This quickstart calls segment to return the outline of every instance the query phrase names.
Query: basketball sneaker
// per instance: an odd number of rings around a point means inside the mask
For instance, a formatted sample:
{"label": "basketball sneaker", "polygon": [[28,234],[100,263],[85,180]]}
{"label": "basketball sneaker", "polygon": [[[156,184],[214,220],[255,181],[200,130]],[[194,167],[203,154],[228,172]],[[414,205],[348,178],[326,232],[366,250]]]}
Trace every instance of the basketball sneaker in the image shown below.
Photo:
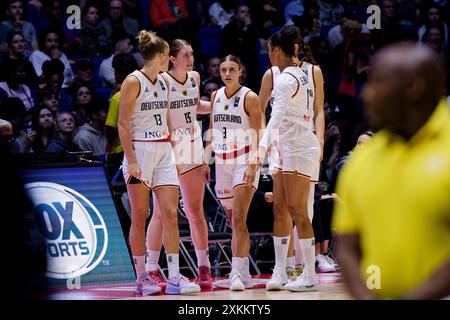
{"label": "basketball sneaker", "polygon": [[164,279],[159,270],[154,270],[156,271],[150,271],[148,272],[148,276],[154,280],[157,285],[161,287],[161,290],[165,290],[166,285],[167,281]]}
{"label": "basketball sneaker", "polygon": [[286,289],[290,291],[298,292],[309,291],[315,291],[317,290],[318,282],[317,276],[309,277],[306,276],[304,272],[303,272],[297,280],[293,282],[288,283],[283,287]]}
{"label": "basketball sneaker", "polygon": [[316,256],[316,266],[319,272],[325,273],[330,272],[334,272],[336,271],[336,267],[332,264],[321,254],[320,254]]}
{"label": "basketball sneaker", "polygon": [[250,274],[243,274],[239,272],[232,270],[229,276],[230,285],[229,289],[232,291],[243,291],[247,288],[252,288],[253,286],[252,279]]}
{"label": "basketball sneaker", "polygon": [[266,290],[270,291],[283,290],[286,283],[288,283],[288,278],[286,272],[286,270],[280,270],[279,268],[275,267],[271,278],[266,284]]}
{"label": "basketball sneaker", "polygon": [[156,294],[161,292],[161,289],[152,278],[147,275],[145,275],[145,276],[138,279],[137,279],[136,283],[135,294],[144,296],[145,295],[149,295]]}
{"label": "basketball sneaker", "polygon": [[199,266],[198,271],[198,277],[196,283],[202,288],[209,288],[213,287],[213,282],[211,274],[211,270],[209,267],[205,266]]}
{"label": "basketball sneaker", "polygon": [[328,254],[324,254],[325,259],[332,265],[336,267],[337,269],[338,265],[337,262]]}
{"label": "basketball sneaker", "polygon": [[187,278],[183,276],[179,273],[176,277],[170,278],[168,279],[165,291],[166,294],[183,294],[196,293],[201,291],[201,290],[200,286],[195,283],[190,282]]}

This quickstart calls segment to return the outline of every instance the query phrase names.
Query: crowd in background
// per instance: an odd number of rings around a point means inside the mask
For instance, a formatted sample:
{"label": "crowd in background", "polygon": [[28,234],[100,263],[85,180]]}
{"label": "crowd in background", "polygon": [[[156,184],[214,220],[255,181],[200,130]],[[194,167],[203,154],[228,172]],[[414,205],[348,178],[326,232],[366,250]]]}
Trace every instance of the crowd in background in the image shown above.
{"label": "crowd in background", "polygon": [[[413,41],[425,43],[439,53],[444,70],[448,70],[449,38],[449,1],[441,0],[348,0],[344,1],[330,0],[218,0],[138,0],[85,1],[39,0],[19,1],[3,1],[0,13],[0,120],[1,142],[14,152],[29,153],[80,151],[89,151],[102,162],[111,159],[110,155],[121,151],[117,144],[117,118],[109,114],[112,104],[117,114],[118,100],[112,98],[120,88],[121,76],[117,74],[113,62],[115,57],[122,59],[122,65],[142,67],[143,61],[136,49],[136,34],[143,28],[155,31],[167,41],[182,37],[193,45],[195,57],[195,68],[202,76],[201,97],[207,101],[213,91],[222,86],[219,71],[220,58],[227,53],[239,56],[243,63],[242,83],[258,92],[262,74],[269,66],[267,43],[270,35],[284,25],[295,24],[300,28],[304,41],[302,55],[320,66],[325,78],[325,96],[326,128],[322,176],[325,189],[333,185],[339,165],[355,145],[357,137],[368,128],[365,122],[360,93],[370,71],[373,53],[381,47],[397,41]],[[377,29],[368,24],[367,6],[379,5],[381,28]],[[67,13],[68,5],[78,5],[81,9],[80,29],[72,29],[68,19],[73,12]],[[207,122],[207,116],[201,116],[200,120]]]}

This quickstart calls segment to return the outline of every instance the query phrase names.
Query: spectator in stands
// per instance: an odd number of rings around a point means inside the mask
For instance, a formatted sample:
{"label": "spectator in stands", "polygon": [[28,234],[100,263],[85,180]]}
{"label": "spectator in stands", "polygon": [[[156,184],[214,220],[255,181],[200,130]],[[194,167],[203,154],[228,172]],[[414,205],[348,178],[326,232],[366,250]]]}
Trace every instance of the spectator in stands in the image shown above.
{"label": "spectator in stands", "polygon": [[374,29],[370,30],[371,35],[373,39],[372,43],[376,49],[388,44],[396,42],[402,39],[402,30],[398,24],[396,20],[395,11],[395,0],[381,0],[381,29]]}
{"label": "spectator in stands", "polygon": [[262,1],[262,3],[258,0],[254,0],[249,3],[251,11],[254,12],[256,27],[258,32],[258,36],[260,40],[261,54],[267,54],[268,50],[267,44],[269,36],[273,33],[273,29],[277,27],[281,28],[284,24],[283,10],[278,0],[266,0]]}
{"label": "spectator in stands", "polygon": [[99,76],[102,80],[103,86],[113,86],[116,84],[115,73],[112,63],[115,56],[122,53],[131,53],[132,49],[133,49],[132,44],[132,40],[131,42],[130,36],[126,35],[120,38],[117,38],[117,40],[114,44],[114,53],[110,57],[103,60],[100,65],[99,70]]}
{"label": "spectator in stands", "polygon": [[27,111],[31,110],[34,106],[34,101],[32,97],[30,89],[25,83],[26,76],[25,69],[25,63],[21,60],[11,60],[9,64],[4,66],[5,67],[4,71],[6,74],[7,80],[4,82],[0,82],[0,88],[4,90],[7,93],[8,97],[16,97],[22,100]]}
{"label": "spectator in stands", "polygon": [[240,61],[247,66],[248,72],[251,76],[249,80],[248,86],[254,90],[259,86],[259,79],[255,76],[259,74],[257,54],[256,50],[258,38],[256,30],[252,22],[250,14],[250,10],[248,6],[242,4],[237,7],[235,16],[230,23],[223,28],[221,36],[221,51],[224,56],[229,54],[237,56],[242,60]]}
{"label": "spectator in stands", "polygon": [[141,26],[143,25],[143,15],[144,15],[143,11],[140,6],[140,5],[142,1],[138,0],[123,0],[123,11],[125,16],[132,18],[138,21],[140,27]]}
{"label": "spectator in stands", "polygon": [[[38,81],[35,71],[32,65],[28,59],[24,56],[25,44],[25,40],[23,34],[19,31],[11,31],[7,37],[7,41],[9,48],[9,55],[3,58],[2,65],[2,70],[6,70],[7,66],[13,61],[17,61],[19,60],[24,63],[26,77],[25,75],[24,83],[28,86],[33,88],[37,87]],[[6,78],[6,74],[0,75],[3,82]]]}
{"label": "spectator in stands", "polygon": [[[122,163],[124,153],[119,139],[118,132],[119,103],[120,101],[120,86],[112,96],[109,104],[109,108],[106,121],[105,131],[108,144],[107,147],[107,154],[108,168],[110,176],[114,176],[118,169]],[[136,60],[130,53],[120,53],[113,57],[113,66],[115,73],[115,80],[119,87],[127,76],[138,68]]]}
{"label": "spectator in stands", "polygon": [[9,32],[10,34],[9,28],[5,25],[1,23],[0,24],[0,54],[2,54],[6,55],[9,51],[9,47],[7,41],[7,36]]}
{"label": "spectator in stands", "polygon": [[69,112],[62,112],[58,114],[57,119],[56,125],[57,129],[57,135],[50,140],[44,151],[44,152],[55,153],[62,153],[74,151],[80,151],[79,147],[74,143],[73,138],[74,138],[76,129],[75,124],[75,118],[73,114]]}
{"label": "spectator in stands", "polygon": [[210,20],[210,26],[219,26],[223,28],[227,25],[235,14],[234,7],[236,1],[222,0],[212,3],[208,9],[208,12]]}
{"label": "spectator in stands", "polygon": [[303,40],[304,43],[307,44],[312,40],[321,36],[321,25],[320,21],[316,18],[312,18],[311,16],[304,15],[300,17],[295,17],[293,18],[295,26],[299,27]]}
{"label": "spectator in stands", "polygon": [[220,84],[212,80],[208,80],[207,82],[202,85],[201,98],[201,100],[210,101],[210,98],[212,93],[220,88]]}
{"label": "spectator in stands", "polygon": [[13,131],[11,123],[9,121],[2,119],[0,119],[0,150],[6,151],[10,151],[11,149],[11,144],[14,138],[13,137]]}
{"label": "spectator in stands", "polygon": [[89,57],[98,56],[105,56],[109,55],[111,51],[111,47],[106,35],[106,31],[103,24],[100,23],[99,11],[97,6],[93,3],[88,3],[83,7],[81,15],[82,17],[80,34],[83,45],[83,53]]}
{"label": "spectator in stands", "polygon": [[86,87],[89,89],[89,93],[95,101],[99,101],[104,99],[99,92],[95,89],[93,81],[94,73],[94,65],[89,59],[83,58],[76,62],[75,69],[75,78],[71,86],[67,90],[74,100],[78,97],[80,87]]}
{"label": "spectator in stands", "polygon": [[244,86],[247,86],[248,78],[248,72],[247,68],[245,64],[241,63],[241,76],[239,78],[239,83]]}
{"label": "spectator in stands", "polygon": [[344,42],[344,35],[347,30],[351,30],[353,29],[358,32],[363,33],[369,34],[370,32],[366,25],[366,24],[359,22],[357,17],[351,13],[346,12],[341,15],[339,24],[331,28],[328,33],[328,40],[331,46],[334,47],[339,44]]}
{"label": "spectator in stands", "polygon": [[220,75],[220,61],[221,61],[219,57],[211,57],[208,61],[206,65],[206,70],[205,74],[203,78],[203,84],[204,84],[209,81],[213,81],[218,83],[222,83],[222,81]]}
{"label": "spectator in stands", "polygon": [[448,24],[446,23],[442,14],[441,15],[441,10],[439,6],[433,4],[428,7],[425,17],[425,23],[419,28],[418,33],[419,41],[423,41],[427,39],[425,39],[425,35],[426,31],[432,27],[436,27],[440,30],[441,38],[441,48],[444,49],[446,54],[448,54],[449,46],[449,39],[450,41],[449,32],[450,32]]}
{"label": "spectator in stands", "polygon": [[76,89],[76,94],[74,97],[74,103],[71,109],[75,117],[75,123],[77,127],[81,126],[89,120],[88,116],[88,112],[87,110],[92,100],[92,95],[90,87],[86,86],[81,86]]}
{"label": "spectator in stands", "polygon": [[338,175],[352,153],[363,144],[367,141],[370,140],[374,133],[372,130],[366,128],[362,128],[356,135],[356,140],[354,143],[354,148],[341,157],[336,164],[336,169],[337,175]]}
{"label": "spectator in stands", "polygon": [[64,66],[62,62],[58,59],[50,59],[52,60],[45,61],[42,66],[43,76],[43,82],[41,86],[40,85],[41,89],[45,88],[49,90],[54,93],[58,100],[58,111],[71,111],[72,100],[71,96],[67,92],[67,88],[62,88],[64,77]]}
{"label": "spectator in stands", "polygon": [[32,121],[32,131],[36,132],[36,136],[32,144],[32,148],[35,153],[40,153],[44,151],[48,144],[50,140],[54,137],[55,133],[55,120],[53,112],[50,108],[45,106],[42,106],[34,110]]}
{"label": "spectator in stands", "polygon": [[74,138],[75,143],[82,151],[91,151],[94,156],[102,158],[106,152],[107,141],[105,133],[105,123],[107,115],[108,106],[105,102],[99,103],[94,103],[92,102],[87,105],[86,110],[87,122],[78,128],[77,132]]}
{"label": "spectator in stands", "polygon": [[39,37],[40,47],[42,51],[37,50],[32,53],[30,57],[30,60],[35,70],[37,76],[40,77],[43,75],[43,66],[42,68],[44,62],[53,59],[59,59],[63,63],[64,67],[63,76],[64,74],[64,81],[61,87],[65,88],[69,86],[74,79],[74,75],[68,59],[66,55],[61,51],[60,46],[62,42],[62,36],[56,29],[45,28],[39,31]]}
{"label": "spectator in stands", "polygon": [[24,56],[28,58],[34,50],[39,50],[39,47],[36,34],[36,31],[32,23],[23,20],[23,15],[24,11],[23,6],[23,1],[17,0],[7,0],[7,8],[6,13],[9,18],[1,23],[7,27],[8,31],[21,31],[24,36],[25,40],[25,45]]}
{"label": "spectator in stands", "polygon": [[329,185],[333,185],[336,177],[336,165],[340,154],[340,150],[341,136],[339,129],[334,120],[334,116],[333,112],[330,107],[328,101],[324,105],[325,120],[326,126],[324,136],[324,140],[323,159],[321,163],[321,181],[323,181]]}
{"label": "spectator in stands", "polygon": [[52,0],[48,2],[48,7],[44,8],[46,15],[47,23],[46,27],[49,27],[57,30],[64,31],[65,31],[66,27],[66,20],[64,15],[63,12],[65,12],[65,8],[61,0]]}
{"label": "spectator in stands", "polygon": [[429,27],[431,28],[427,29],[424,35],[422,42],[434,50],[439,56],[445,71],[446,69],[448,75],[448,56],[443,44],[441,30],[437,27]]}
{"label": "spectator in stands", "polygon": [[340,17],[344,12],[344,7],[340,1],[336,0],[317,0],[320,8],[319,15],[319,19],[323,27],[334,26],[339,24]]}
{"label": "spectator in stands", "polygon": [[64,34],[64,43],[61,43],[62,49],[69,58],[78,58],[80,55],[81,50],[82,52],[80,35],[78,29],[69,29],[67,26],[67,22],[66,5],[60,0],[50,0],[44,9],[45,10],[46,24],[41,28],[50,28],[58,31],[62,34]]}
{"label": "spectator in stands", "polygon": [[75,65],[75,77],[73,82],[70,88],[69,87],[69,91],[73,88],[78,88],[81,86],[92,86],[92,82],[94,74],[94,66],[92,62],[88,59],[86,58],[82,58],[77,61]]}
{"label": "spectator in stands", "polygon": [[27,153],[32,152],[31,144],[35,138],[36,134],[34,131],[26,132],[24,126],[26,114],[26,110],[22,100],[16,97],[9,97],[1,104],[0,113],[0,119],[8,120],[11,124],[13,129],[13,140],[11,143],[11,151],[15,153]]}
{"label": "spectator in stands", "polygon": [[299,17],[303,16],[304,12],[303,0],[293,0],[288,3],[284,9],[285,26],[286,25],[290,25],[294,24],[294,20],[293,22],[294,17]]}
{"label": "spectator in stands", "polygon": [[54,119],[56,119],[57,114],[59,110],[59,101],[56,95],[50,88],[44,87],[38,91],[37,95],[38,109],[44,108],[48,108],[52,113]]}
{"label": "spectator in stands", "polygon": [[139,31],[138,23],[135,19],[124,16],[123,7],[123,0],[109,0],[108,16],[103,19],[100,23],[105,31],[105,34],[111,48],[114,48],[114,44],[116,41],[116,39],[122,39],[129,35],[134,39]]}
{"label": "spectator in stands", "polygon": [[189,33],[190,28],[187,24],[188,11],[184,0],[152,0],[149,7],[150,13],[150,18],[153,27],[157,34],[168,41],[178,38],[182,38],[190,41],[192,37]]}

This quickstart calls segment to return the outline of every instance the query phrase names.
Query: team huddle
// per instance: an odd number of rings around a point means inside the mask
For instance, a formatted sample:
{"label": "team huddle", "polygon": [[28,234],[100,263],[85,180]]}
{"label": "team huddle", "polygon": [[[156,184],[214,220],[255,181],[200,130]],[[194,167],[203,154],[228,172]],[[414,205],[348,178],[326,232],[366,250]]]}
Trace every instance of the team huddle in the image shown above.
{"label": "team huddle", "polygon": [[[272,35],[269,42],[269,56],[272,66],[263,76],[259,94],[240,84],[241,66],[239,58],[228,54],[220,63],[220,75],[225,86],[212,93],[210,102],[200,100],[200,76],[193,68],[194,61],[192,47],[184,40],[176,39],[169,44],[153,33],[143,30],[138,35],[140,51],[145,60],[144,67],[131,73],[122,84],[121,90],[119,120],[119,137],[124,150],[123,171],[129,196],[132,214],[129,240],[137,276],[136,293],[142,295],[156,294],[164,290],[166,294],[182,294],[199,292],[202,288],[213,287],[208,250],[208,230],[203,211],[204,186],[210,182],[210,166],[213,154],[215,163],[215,193],[225,210],[232,227],[232,268],[229,278],[229,290],[244,290],[253,286],[249,266],[250,239],[246,224],[249,207],[258,185],[261,167],[267,155],[273,180],[274,218],[273,236],[275,255],[275,264],[272,276],[266,285],[266,290],[317,291],[317,278],[315,272],[315,243],[312,225],[314,185],[318,180],[324,132],[323,95],[323,78],[319,67],[298,58],[302,41],[297,27],[288,26]],[[197,259],[198,279],[194,283],[181,275],[179,265],[179,248],[178,211],[179,189],[188,219]],[[164,281],[159,273],[158,258],[163,243],[166,251],[168,270],[168,281]],[[199,125],[196,120],[198,114],[210,114],[210,126],[204,139]],[[153,214],[146,232],[145,228],[149,207],[150,192],[153,192]],[[272,109],[270,121],[266,124],[264,112],[268,103]]]}

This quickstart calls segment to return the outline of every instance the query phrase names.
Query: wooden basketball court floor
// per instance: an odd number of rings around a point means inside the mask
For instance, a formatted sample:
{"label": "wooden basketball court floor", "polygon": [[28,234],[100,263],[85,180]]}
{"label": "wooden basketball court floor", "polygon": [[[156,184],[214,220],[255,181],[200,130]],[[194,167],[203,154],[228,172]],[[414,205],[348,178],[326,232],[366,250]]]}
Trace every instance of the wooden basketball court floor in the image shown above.
{"label": "wooden basketball court floor", "polygon": [[[344,300],[351,299],[344,286],[339,272],[334,273],[324,273],[318,274],[319,280],[318,290],[310,292],[290,292],[285,290],[279,291],[265,291],[265,283],[271,275],[266,275],[254,276],[254,288],[239,292],[237,291],[233,292],[223,288],[203,289],[200,293],[185,295],[167,295],[163,293],[157,295],[143,296],[135,296],[134,291],[135,283],[98,286],[82,287],[78,289],[59,289],[51,291],[49,298],[51,300]],[[215,284],[222,283],[224,278],[215,279]]]}

